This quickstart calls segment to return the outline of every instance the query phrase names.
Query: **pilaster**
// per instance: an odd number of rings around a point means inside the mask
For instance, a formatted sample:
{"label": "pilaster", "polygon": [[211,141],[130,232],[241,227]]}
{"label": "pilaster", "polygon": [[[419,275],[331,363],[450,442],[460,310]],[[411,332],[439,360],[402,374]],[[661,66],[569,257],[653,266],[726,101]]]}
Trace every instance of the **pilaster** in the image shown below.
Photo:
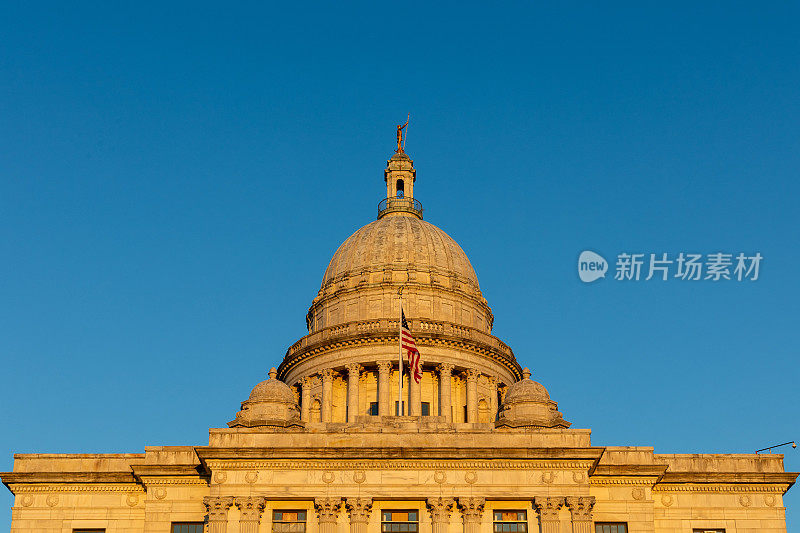
{"label": "pilaster", "polygon": [[458,505],[462,514],[463,522],[463,533],[480,533],[480,529],[485,503],[485,498],[478,498],[471,497],[467,498],[458,498]]}
{"label": "pilaster", "polygon": [[372,499],[358,498],[347,498],[346,503],[346,507],[350,521],[350,533],[367,533],[367,528],[372,509]]}
{"label": "pilaster", "polygon": [[234,503],[234,498],[230,496],[214,497],[208,496],[203,498],[203,502],[207,509],[208,515],[208,533],[227,533],[228,510]]}
{"label": "pilaster", "polygon": [[335,533],[339,513],[341,506],[341,499],[337,498],[318,498],[314,500],[314,505],[319,521],[319,533]]}
{"label": "pilaster", "polygon": [[559,517],[560,508],[564,506],[565,500],[563,497],[535,497],[534,504],[538,512],[541,526],[541,533],[559,533],[560,526]]}
{"label": "pilaster", "polygon": [[235,497],[233,503],[240,509],[239,526],[239,533],[258,533],[261,516],[266,504],[266,497],[259,497],[248,496],[246,497]]}
{"label": "pilaster", "polygon": [[595,497],[591,496],[583,497],[566,497],[565,502],[571,513],[572,529],[573,533],[592,533],[593,519],[593,507],[595,503]]}
{"label": "pilaster", "polygon": [[447,533],[449,527],[452,510],[455,503],[454,498],[427,498],[426,505],[431,516],[432,528],[432,533]]}

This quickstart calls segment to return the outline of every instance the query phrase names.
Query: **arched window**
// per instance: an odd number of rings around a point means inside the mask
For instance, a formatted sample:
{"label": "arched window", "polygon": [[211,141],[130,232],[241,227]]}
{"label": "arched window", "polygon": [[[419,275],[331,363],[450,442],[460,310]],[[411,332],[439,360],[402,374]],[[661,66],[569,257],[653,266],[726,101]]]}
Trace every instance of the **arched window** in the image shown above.
{"label": "arched window", "polygon": [[396,197],[399,198],[403,198],[404,196],[404,182],[402,179],[398,179],[396,183]]}

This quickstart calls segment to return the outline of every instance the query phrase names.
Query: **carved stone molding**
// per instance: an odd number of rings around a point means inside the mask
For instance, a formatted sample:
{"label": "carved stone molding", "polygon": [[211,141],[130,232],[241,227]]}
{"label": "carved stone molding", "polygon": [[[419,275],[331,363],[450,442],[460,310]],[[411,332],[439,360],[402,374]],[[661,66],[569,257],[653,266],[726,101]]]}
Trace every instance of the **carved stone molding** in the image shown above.
{"label": "carved stone molding", "polygon": [[318,498],[314,500],[314,505],[320,524],[329,523],[335,524],[339,515],[341,504],[341,499],[333,498]]}
{"label": "carved stone molding", "polygon": [[565,497],[565,503],[571,513],[572,522],[583,521],[592,522],[592,510],[595,503],[595,497],[591,496],[577,497]]}
{"label": "carved stone molding", "polygon": [[265,497],[260,497],[249,496],[245,497],[234,497],[234,503],[240,510],[239,522],[259,522],[267,501]]}
{"label": "carved stone molding", "polygon": [[208,496],[203,499],[204,506],[206,506],[209,518],[209,523],[214,522],[218,522],[227,524],[228,510],[234,503],[234,498],[231,496],[226,496],[218,497]]}
{"label": "carved stone molding", "polygon": [[485,503],[485,498],[480,498],[471,497],[467,498],[458,498],[458,506],[462,514],[465,523],[480,523],[483,514]]}
{"label": "carved stone molding", "polygon": [[546,521],[551,522],[559,520],[559,510],[565,503],[565,499],[562,497],[535,497],[533,503],[538,512],[542,522]]}
{"label": "carved stone molding", "polygon": [[351,523],[361,523],[365,524],[369,522],[373,504],[372,499],[358,498],[346,498],[346,509]]}
{"label": "carved stone molding", "polygon": [[425,502],[431,517],[431,520],[434,525],[441,524],[447,525],[449,523],[455,500],[452,498],[428,498]]}
{"label": "carved stone molding", "polygon": [[49,507],[54,507],[58,505],[59,499],[58,495],[56,494],[47,495],[46,502]]}

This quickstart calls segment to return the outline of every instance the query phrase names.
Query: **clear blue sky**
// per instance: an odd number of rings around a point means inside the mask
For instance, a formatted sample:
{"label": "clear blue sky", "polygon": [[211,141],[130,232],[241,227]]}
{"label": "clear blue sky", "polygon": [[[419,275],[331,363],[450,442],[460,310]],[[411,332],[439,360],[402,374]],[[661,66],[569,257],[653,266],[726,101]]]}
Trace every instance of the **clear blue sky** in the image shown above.
{"label": "clear blue sky", "polygon": [[[556,7],[455,3],[217,4],[4,2],[0,7],[0,376],[0,470],[12,469],[12,452],[142,452],[145,445],[207,444],[207,428],[225,426],[252,388],[304,332],[304,316],[334,250],[352,231],[373,220],[384,189],[382,170],[394,147],[395,125],[413,113],[407,147],[419,170],[415,192],[426,208],[426,219],[447,231],[468,252],[496,318],[495,331],[548,388],[573,427],[591,427],[596,445],[647,445],[659,452],[743,452],[800,437],[797,395],[799,301],[800,48],[797,3],[676,2],[651,5],[558,2]],[[575,262],[584,248],[612,256],[620,252],[761,252],[761,278],[755,283],[578,281]],[[789,531],[800,531],[800,489],[789,492]],[[0,531],[9,528],[11,496],[0,490]],[[800,471],[800,453],[787,449],[786,468]]]}

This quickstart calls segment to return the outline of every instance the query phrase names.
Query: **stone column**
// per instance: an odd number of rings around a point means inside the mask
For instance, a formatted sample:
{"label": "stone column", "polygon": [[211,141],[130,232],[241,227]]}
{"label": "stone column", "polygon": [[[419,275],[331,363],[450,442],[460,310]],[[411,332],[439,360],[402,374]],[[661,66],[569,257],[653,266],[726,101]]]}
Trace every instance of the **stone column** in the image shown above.
{"label": "stone column", "polygon": [[592,511],[595,501],[595,497],[591,496],[583,497],[565,497],[566,506],[570,509],[571,515],[573,533],[593,533],[593,522]]}
{"label": "stone column", "polygon": [[257,497],[249,496],[247,497],[234,497],[234,504],[240,509],[239,528],[239,533],[258,533],[259,526],[262,512],[266,504],[266,497]]}
{"label": "stone column", "polygon": [[358,363],[350,363],[346,365],[347,375],[347,422],[350,423],[355,422],[359,412],[359,382],[361,367]]}
{"label": "stone column", "polygon": [[311,377],[307,376],[300,379],[301,389],[301,420],[308,423],[310,416],[310,404],[311,400],[310,393],[310,389]]}
{"label": "stone column", "polygon": [[409,387],[408,414],[410,416],[421,416],[421,383],[417,383],[409,371]]}
{"label": "stone column", "polygon": [[334,373],[332,369],[324,369],[321,373],[323,386],[321,412],[321,418],[322,422],[332,422],[332,403],[333,399],[332,395],[333,377]]}
{"label": "stone column", "polygon": [[319,533],[336,533],[338,516],[341,504],[341,499],[333,498],[318,498],[314,500],[314,505],[319,521]]}
{"label": "stone column", "polygon": [[491,394],[489,407],[490,411],[490,422],[493,424],[497,416],[498,408],[498,387],[497,378],[493,376],[488,377],[490,388],[490,394]]}
{"label": "stone column", "polygon": [[449,528],[451,513],[455,502],[453,498],[440,498],[428,498],[426,502],[427,507],[430,513],[432,525],[432,533],[447,533]]}
{"label": "stone column", "polygon": [[463,533],[479,533],[485,502],[485,498],[476,498],[471,497],[467,498],[458,498],[458,505],[463,517]]}
{"label": "stone column", "polygon": [[444,416],[448,423],[453,421],[452,410],[452,387],[451,378],[454,365],[447,363],[442,363],[437,368],[439,375],[440,407],[440,416]]}
{"label": "stone column", "polygon": [[350,533],[367,533],[367,528],[372,508],[372,499],[354,498],[347,498],[346,503],[346,507],[350,521]]}
{"label": "stone column", "polygon": [[227,533],[228,510],[234,503],[233,497],[229,496],[221,497],[214,497],[208,496],[203,498],[203,502],[207,509],[208,515],[208,533]]}
{"label": "stone column", "polygon": [[391,361],[380,361],[377,363],[378,371],[378,414],[381,416],[388,416],[393,414],[390,410],[390,391],[389,386],[392,363]]}
{"label": "stone column", "polygon": [[564,497],[535,497],[534,504],[538,512],[541,526],[541,533],[559,533],[560,526],[559,519],[559,510],[564,504]]}
{"label": "stone column", "polygon": [[478,422],[478,405],[477,382],[480,372],[475,369],[471,368],[466,370],[466,385],[467,407],[467,422],[472,423]]}

